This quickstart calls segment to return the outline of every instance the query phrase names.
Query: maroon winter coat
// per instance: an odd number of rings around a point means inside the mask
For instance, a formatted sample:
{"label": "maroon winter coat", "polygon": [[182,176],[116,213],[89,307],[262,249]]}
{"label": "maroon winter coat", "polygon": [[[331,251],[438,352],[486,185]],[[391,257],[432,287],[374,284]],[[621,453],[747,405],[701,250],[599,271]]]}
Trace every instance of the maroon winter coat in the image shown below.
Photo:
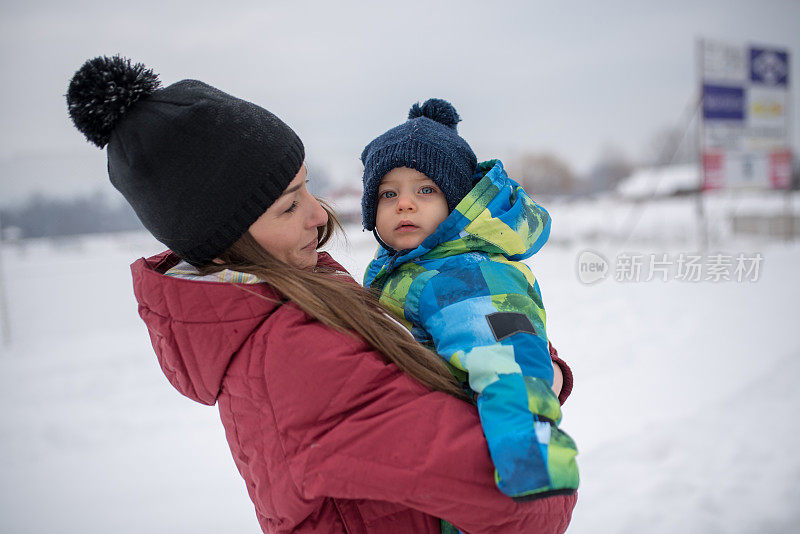
{"label": "maroon winter coat", "polygon": [[[438,533],[442,517],[469,533],[561,533],[567,528],[576,496],[556,496],[520,504],[498,492],[492,478],[493,469],[474,406],[445,394],[431,391],[382,358],[361,339],[332,330],[306,315],[292,302],[280,304],[280,297],[268,284],[240,285],[182,279],[161,275],[179,259],[168,252],[132,264],[134,290],[162,369],[172,385],[188,398],[209,405],[217,404],[235,462],[245,481],[263,532],[380,534]],[[336,265],[325,253],[319,262]]]}

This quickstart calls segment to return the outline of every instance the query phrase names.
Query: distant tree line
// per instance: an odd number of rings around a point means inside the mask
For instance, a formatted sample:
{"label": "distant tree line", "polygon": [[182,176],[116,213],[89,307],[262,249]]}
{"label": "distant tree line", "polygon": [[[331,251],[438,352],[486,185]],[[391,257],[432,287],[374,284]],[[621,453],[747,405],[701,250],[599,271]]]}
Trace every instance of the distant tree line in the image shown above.
{"label": "distant tree line", "polygon": [[[654,166],[696,162],[697,155],[691,131],[687,135],[675,128],[665,128],[654,134],[644,158],[638,164],[617,147],[605,146],[594,165],[583,176],[578,176],[564,159],[548,151],[529,151],[507,161],[509,175],[522,184],[526,190],[537,197],[546,196],[579,197],[613,190],[640,165]],[[111,199],[100,190],[92,194],[70,199],[51,197],[40,194],[32,196],[27,202],[14,206],[0,209],[0,221],[5,239],[18,239],[141,230],[143,227],[130,206],[119,197]],[[323,166],[312,165],[311,169],[313,192],[324,197],[335,192],[331,190],[331,179]],[[800,189],[800,157],[794,157],[792,189]],[[361,218],[357,207],[349,216],[356,222]]]}
{"label": "distant tree line", "polygon": [[109,201],[100,191],[90,195],[71,199],[55,198],[42,195],[34,195],[26,202],[17,206],[0,209],[0,222],[7,238],[12,234],[17,238],[29,238],[115,232],[143,229],[142,225],[128,204],[120,200],[116,202]]}
{"label": "distant tree line", "polygon": [[633,163],[618,149],[609,148],[603,151],[602,156],[585,175],[580,176],[575,173],[567,161],[550,151],[527,152],[509,161],[508,169],[511,177],[517,181],[531,194],[538,198],[543,196],[570,197],[579,197],[614,190],[619,183],[630,175],[635,168]]}
{"label": "distant tree line", "polygon": [[[613,191],[638,168],[693,164],[698,164],[697,131],[693,128],[665,127],[660,129],[651,137],[640,158],[632,159],[619,148],[609,144],[601,150],[598,158],[589,170],[580,175],[575,173],[568,162],[550,151],[527,151],[508,161],[509,174],[516,180],[530,193],[536,196],[575,197],[586,196],[608,191]],[[796,190],[800,189],[800,155],[795,155],[792,176],[792,189]]]}

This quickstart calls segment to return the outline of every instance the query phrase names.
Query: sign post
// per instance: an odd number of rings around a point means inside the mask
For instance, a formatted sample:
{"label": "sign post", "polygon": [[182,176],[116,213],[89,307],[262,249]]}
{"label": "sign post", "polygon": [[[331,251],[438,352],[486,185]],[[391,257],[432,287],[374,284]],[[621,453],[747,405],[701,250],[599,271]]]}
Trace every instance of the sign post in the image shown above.
{"label": "sign post", "polygon": [[704,50],[705,44],[702,39],[698,41],[697,54],[697,68],[698,78],[701,82],[698,92],[698,104],[697,130],[698,156],[697,160],[698,170],[698,175],[701,179],[700,186],[697,193],[696,208],[698,220],[699,247],[699,251],[704,254],[708,248],[708,227],[704,207],[703,184],[705,183],[704,172],[704,160],[703,139],[704,133],[702,115],[702,111],[704,104],[704,97],[702,81],[704,76]]}

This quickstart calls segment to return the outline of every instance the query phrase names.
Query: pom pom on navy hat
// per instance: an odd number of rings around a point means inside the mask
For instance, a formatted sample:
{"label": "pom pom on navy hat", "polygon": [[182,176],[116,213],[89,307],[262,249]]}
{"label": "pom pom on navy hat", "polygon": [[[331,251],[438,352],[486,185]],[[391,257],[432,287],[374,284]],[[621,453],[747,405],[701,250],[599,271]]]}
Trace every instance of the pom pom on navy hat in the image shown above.
{"label": "pom pom on navy hat", "polygon": [[436,98],[431,98],[424,102],[421,107],[419,103],[413,104],[408,115],[409,120],[421,117],[426,117],[457,131],[457,124],[461,119],[452,104],[445,100]]}

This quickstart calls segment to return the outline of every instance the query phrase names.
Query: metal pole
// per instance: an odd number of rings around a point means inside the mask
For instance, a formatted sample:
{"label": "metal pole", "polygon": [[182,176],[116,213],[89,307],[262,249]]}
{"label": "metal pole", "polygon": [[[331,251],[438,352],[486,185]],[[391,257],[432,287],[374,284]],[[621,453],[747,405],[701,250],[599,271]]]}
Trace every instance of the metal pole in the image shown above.
{"label": "metal pole", "polygon": [[704,254],[708,249],[709,242],[707,221],[704,204],[704,186],[705,182],[704,169],[704,111],[703,107],[704,89],[703,91],[705,42],[702,38],[697,41],[696,51],[697,57],[697,75],[699,83],[697,111],[698,109],[697,131],[698,155],[697,159],[699,184],[696,199],[696,209],[698,224],[698,229],[699,251]]}
{"label": "metal pole", "polygon": [[[795,215],[793,206],[794,166],[794,158],[800,156],[800,154],[793,154],[794,123],[793,118],[791,82],[792,77],[787,75],[786,102],[786,106],[785,110],[786,116],[786,130],[787,146],[790,154],[789,183],[785,193],[786,218],[788,227],[786,235],[786,240],[790,242],[794,241],[795,237]],[[787,50],[787,68],[791,63],[791,52]]]}
{"label": "metal pole", "polygon": [[[666,166],[671,165],[675,160],[679,151],[692,127],[692,121],[698,115],[701,96],[691,95],[690,99],[683,113],[679,123],[681,125],[680,130],[682,133],[678,143],[673,149],[672,153],[668,160]],[[626,218],[621,228],[622,237],[621,242],[623,246],[630,239],[647,203],[652,202],[657,194],[657,187],[663,174],[661,173],[656,181],[650,194],[635,205]],[[609,237],[609,241],[613,238]]]}

